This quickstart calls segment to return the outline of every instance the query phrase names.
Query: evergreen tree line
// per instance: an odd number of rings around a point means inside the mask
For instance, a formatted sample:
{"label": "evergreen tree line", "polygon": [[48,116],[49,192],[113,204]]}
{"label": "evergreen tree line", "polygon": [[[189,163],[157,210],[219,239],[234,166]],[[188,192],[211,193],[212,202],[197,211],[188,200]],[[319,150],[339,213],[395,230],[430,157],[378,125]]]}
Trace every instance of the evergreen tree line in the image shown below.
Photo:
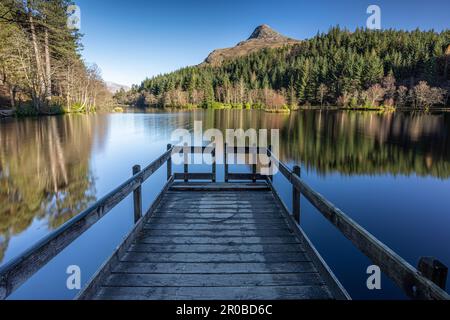
{"label": "evergreen tree line", "polygon": [[94,110],[97,106],[102,106],[111,102],[111,97],[96,65],[87,66],[81,58],[80,53],[82,46],[80,42],[81,34],[76,30],[70,29],[67,25],[69,14],[68,10],[73,3],[71,0],[2,0],[0,4],[0,104],[6,104],[20,113],[49,113],[67,111],[89,112]]}
{"label": "evergreen tree line", "polygon": [[198,66],[184,68],[175,72],[146,79],[140,86],[136,86],[129,92],[119,92],[115,97],[122,103],[130,103],[138,106],[161,107],[188,107],[192,106],[209,108],[222,107],[282,109],[308,105],[337,105],[349,107],[364,106],[368,107],[387,106],[425,108],[435,105],[448,105],[450,48],[450,30],[440,32],[415,30],[410,32],[391,30],[376,31],[363,29],[358,29],[354,32],[335,27],[297,45],[276,49],[266,49],[248,56],[227,61],[217,67],[204,64]]}

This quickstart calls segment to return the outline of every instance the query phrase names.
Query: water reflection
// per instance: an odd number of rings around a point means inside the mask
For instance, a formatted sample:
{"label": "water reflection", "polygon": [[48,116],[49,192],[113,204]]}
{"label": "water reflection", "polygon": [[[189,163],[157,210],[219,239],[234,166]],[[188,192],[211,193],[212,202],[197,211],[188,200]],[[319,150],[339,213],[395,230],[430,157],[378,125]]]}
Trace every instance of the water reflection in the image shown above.
{"label": "water reflection", "polygon": [[283,161],[301,163],[306,170],[313,171],[322,176],[338,173],[350,176],[371,175],[415,175],[446,179],[450,177],[450,114],[412,114],[402,113],[382,114],[363,112],[323,111],[305,111],[287,115],[245,110],[223,110],[185,112],[112,115],[72,116],[17,120],[1,120],[0,128],[0,265],[3,260],[11,238],[24,232],[37,220],[43,222],[49,230],[55,229],[94,202],[98,196],[93,174],[93,159],[106,144],[110,150],[121,150],[117,154],[120,159],[108,157],[103,158],[107,165],[98,178],[102,185],[102,194],[114,188],[108,177],[121,168],[119,161],[147,164],[151,160],[145,148],[152,148],[149,154],[158,155],[162,143],[168,143],[173,130],[179,128],[193,129],[194,120],[203,120],[204,129],[217,128],[224,130],[231,128],[271,128],[280,129],[280,157]]}
{"label": "water reflection", "polygon": [[0,129],[0,261],[3,260],[10,238],[25,231],[36,219],[45,220],[49,229],[55,229],[74,216],[85,209],[96,200],[96,194],[94,180],[89,167],[89,163],[95,135],[101,143],[106,133],[106,124],[103,117],[91,116],[65,116],[15,121],[11,120],[2,122]]}
{"label": "water reflection", "polygon": [[441,178],[450,178],[450,114],[396,113],[381,114],[369,112],[326,111],[308,111],[295,113],[291,115],[261,113],[252,111],[225,111],[227,112],[206,113],[203,118],[206,128],[218,127],[222,129],[233,128],[280,128],[280,158],[285,161],[302,163],[303,167],[325,175],[336,172],[348,175],[378,175],[382,174],[431,176]]}

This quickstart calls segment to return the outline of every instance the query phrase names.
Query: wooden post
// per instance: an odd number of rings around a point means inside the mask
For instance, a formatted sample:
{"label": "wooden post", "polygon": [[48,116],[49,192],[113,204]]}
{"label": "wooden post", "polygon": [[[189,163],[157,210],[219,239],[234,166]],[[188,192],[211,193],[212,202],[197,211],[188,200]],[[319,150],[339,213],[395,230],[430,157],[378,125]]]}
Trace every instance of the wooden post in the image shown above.
{"label": "wooden post", "polygon": [[187,144],[185,144],[184,147],[183,151],[184,155],[184,181],[185,183],[189,182],[189,174],[188,170],[189,166],[188,161],[189,163],[189,149]]}
{"label": "wooden post", "polygon": [[[141,219],[142,215],[142,188],[140,184],[139,187],[135,189],[133,193],[134,203],[134,222],[136,223]],[[133,168],[133,176],[134,176],[140,172],[141,172],[141,166],[136,164]]]}
{"label": "wooden post", "polygon": [[273,170],[272,166],[273,164],[271,159],[272,151],[272,145],[269,145],[267,155],[269,158],[269,169],[272,174],[269,174],[269,178],[272,182],[273,180]]}
{"label": "wooden post", "polygon": [[[295,219],[296,222],[300,224],[300,198],[301,194],[297,187],[293,185],[293,215]],[[301,168],[298,166],[294,166],[293,170],[293,174],[297,175],[299,178],[301,175]]]}
{"label": "wooden post", "polygon": [[251,152],[252,152],[253,148],[249,154],[252,154],[252,160],[255,162],[252,165],[253,183],[256,183],[257,181],[256,177],[257,173],[257,155],[258,151],[259,151],[257,147],[255,148],[257,149],[256,154]]}
{"label": "wooden post", "polygon": [[229,170],[228,161],[228,145],[229,144],[225,143],[224,152],[224,162],[225,174],[224,178],[226,183],[229,182],[228,177]]}
{"label": "wooden post", "polygon": [[212,181],[214,184],[217,180],[217,176],[216,159],[216,148],[215,146],[212,152]]}
{"label": "wooden post", "polygon": [[445,291],[446,285],[448,272],[448,268],[440,261],[433,257],[421,257],[419,261],[418,270],[427,278],[436,284]]}
{"label": "wooden post", "polygon": [[[167,161],[167,180],[169,180],[171,178],[172,174],[172,156],[170,156],[170,157]],[[172,147],[172,145],[170,144],[167,145],[167,150],[170,150]]]}

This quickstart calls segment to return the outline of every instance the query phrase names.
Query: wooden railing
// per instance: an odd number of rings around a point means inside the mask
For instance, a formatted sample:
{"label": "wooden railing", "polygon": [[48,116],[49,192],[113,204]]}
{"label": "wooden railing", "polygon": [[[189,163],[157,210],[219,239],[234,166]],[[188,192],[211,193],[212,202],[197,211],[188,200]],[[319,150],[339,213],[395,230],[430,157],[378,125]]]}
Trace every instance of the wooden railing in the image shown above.
{"label": "wooden railing", "polygon": [[[192,180],[207,180],[216,181],[216,148],[206,147],[175,147],[168,145],[167,151],[143,170],[138,166],[133,166],[133,177],[80,214],[40,241],[18,257],[0,268],[0,299],[5,299],[33,275],[129,195],[133,192],[135,223],[142,221],[142,202],[141,185],[167,162],[167,173],[168,185],[175,179],[187,181]],[[264,176],[257,173],[257,165],[252,163],[252,174],[237,174],[229,173],[229,165],[227,159],[229,153],[247,153],[257,154],[261,152],[266,153],[270,160],[270,166],[276,166],[281,173],[290,183],[293,189],[293,209],[290,218],[300,230],[300,195],[304,196],[314,207],[387,275],[410,297],[416,299],[450,299],[449,295],[444,291],[447,274],[447,268],[434,258],[421,258],[418,270],[412,266],[318,193],[312,189],[300,178],[300,167],[296,166],[293,170],[277,159],[269,148],[238,148],[225,146],[225,180],[248,180],[253,181],[266,180],[279,199],[272,181],[272,175]],[[195,153],[206,153],[210,152],[213,158],[212,167],[212,173],[201,174],[189,172],[187,155]],[[184,153],[184,174],[172,174],[172,155],[176,153]]]}
{"label": "wooden railing", "polygon": [[[300,175],[300,167],[296,166],[291,170],[283,163],[268,149],[267,154],[283,175],[291,184],[293,189],[292,218],[298,226],[300,223],[300,195],[302,195],[330,222],[364,254],[404,291],[406,295],[413,299],[446,300],[450,299],[450,296],[444,291],[446,279],[448,271],[447,267],[436,259],[431,257],[421,258],[419,264],[419,271],[412,266],[392,250],[380,241],[321,195],[306,184]],[[270,179],[267,179],[268,183],[273,185]]]}
{"label": "wooden railing", "polygon": [[[174,173],[174,180],[183,180],[184,182],[188,182],[194,180],[211,180],[213,183],[217,181],[217,174],[216,151],[216,147],[196,147],[186,145],[182,146],[175,146],[173,153],[183,154],[184,158],[184,173]],[[212,163],[211,165],[212,169],[212,173],[189,173],[189,155],[201,154],[204,155],[209,153],[212,158]],[[168,145],[168,149],[172,147],[171,145]],[[169,166],[172,166],[172,163],[170,162]]]}
{"label": "wooden railing", "polygon": [[114,208],[118,204],[133,192],[134,206],[134,215],[136,223],[142,218],[142,204],[141,185],[150,177],[162,166],[167,162],[171,163],[170,159],[173,151],[173,147],[169,147],[167,151],[143,170],[138,166],[133,167],[133,176],[113,191],[98,201],[92,206],[75,217],[37,243],[18,257],[6,264],[0,268],[0,299],[5,299],[13,293],[13,292],[82,234]]}
{"label": "wooden railing", "polygon": [[[269,176],[258,174],[257,171],[257,159],[260,152],[266,153],[266,150],[271,150],[271,147],[267,148],[253,147],[242,147],[230,146],[227,144],[225,144],[224,151],[224,166],[225,174],[224,178],[225,182],[234,181],[242,181],[249,180],[255,182],[258,180],[266,180]],[[231,155],[235,158],[241,154],[245,155],[250,155],[254,157],[253,161],[251,163],[252,173],[229,173],[229,158]],[[234,161],[238,164],[238,161]]]}

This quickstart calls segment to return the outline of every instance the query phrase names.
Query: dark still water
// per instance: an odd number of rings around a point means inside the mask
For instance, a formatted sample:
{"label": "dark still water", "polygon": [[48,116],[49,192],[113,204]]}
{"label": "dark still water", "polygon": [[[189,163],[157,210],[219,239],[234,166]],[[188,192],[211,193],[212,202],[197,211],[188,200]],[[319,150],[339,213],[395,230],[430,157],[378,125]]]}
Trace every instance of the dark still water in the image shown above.
{"label": "dark still water", "polygon": [[[0,265],[9,261],[130,177],[132,166],[136,164],[147,165],[165,150],[173,130],[180,128],[192,129],[195,120],[203,120],[204,128],[271,128],[280,129],[280,158],[290,165],[301,163],[303,178],[314,188],[324,195],[360,224],[415,266],[420,256],[435,256],[450,266],[450,114],[386,114],[331,111],[308,111],[285,115],[269,114],[256,111],[196,111],[177,113],[138,113],[82,116],[78,115],[33,119],[0,121]],[[77,292],[66,289],[67,267],[74,264],[81,267],[83,284],[87,281],[131,229],[133,223],[132,202],[130,196],[20,288],[11,298],[72,299]],[[368,291],[366,269],[371,263],[328,223],[307,201],[302,200],[302,226],[337,276],[355,299],[403,298],[402,293],[385,277],[380,291]],[[148,207],[165,182],[165,169],[161,168],[143,187],[144,209]],[[291,189],[280,173],[274,180],[286,202],[290,203]],[[218,166],[219,177],[223,176],[223,168]]]}

